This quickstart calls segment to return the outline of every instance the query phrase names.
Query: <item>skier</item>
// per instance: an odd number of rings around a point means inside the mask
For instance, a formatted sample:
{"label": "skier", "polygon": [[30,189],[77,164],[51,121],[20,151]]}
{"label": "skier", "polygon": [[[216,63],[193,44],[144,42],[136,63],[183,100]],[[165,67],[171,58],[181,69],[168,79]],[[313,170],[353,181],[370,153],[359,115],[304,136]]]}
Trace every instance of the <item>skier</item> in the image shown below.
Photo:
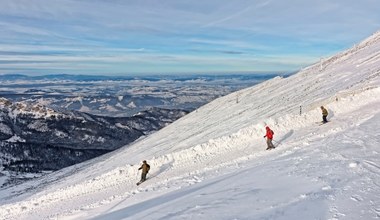
{"label": "skier", "polygon": [[141,170],[142,168],[141,179],[137,184],[138,185],[145,181],[146,180],[146,176],[148,173],[150,169],[150,165],[148,164],[147,164],[146,160],[144,160],[142,165],[141,166],[138,170]]}
{"label": "skier", "polygon": [[272,142],[273,137],[274,133],[269,127],[270,126],[266,126],[266,136],[265,134],[264,138],[267,138],[267,148],[266,150],[274,149],[275,147]]}
{"label": "skier", "polygon": [[323,123],[327,123],[328,121],[327,120],[328,112],[323,106],[319,107],[321,108],[322,112]]}

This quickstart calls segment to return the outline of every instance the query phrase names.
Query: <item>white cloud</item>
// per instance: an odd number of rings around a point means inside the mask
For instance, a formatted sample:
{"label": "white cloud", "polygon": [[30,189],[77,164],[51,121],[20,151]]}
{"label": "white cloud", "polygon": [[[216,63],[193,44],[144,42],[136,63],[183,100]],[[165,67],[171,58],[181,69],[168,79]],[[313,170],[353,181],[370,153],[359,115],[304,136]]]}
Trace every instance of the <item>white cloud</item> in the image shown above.
{"label": "white cloud", "polygon": [[[100,65],[105,69],[113,63],[126,63],[135,65],[161,62],[160,68],[169,63],[174,63],[188,67],[193,59],[202,63],[214,60],[227,61],[234,61],[237,67],[244,59],[255,60],[261,55],[263,63],[271,63],[277,56],[278,62],[282,62],[281,57],[292,56],[296,61],[306,56],[308,61],[324,54],[330,54],[352,45],[380,28],[380,4],[373,0],[364,0],[359,2],[351,0],[338,0],[302,1],[304,0],[279,1],[263,0],[254,2],[242,0],[230,1],[210,0],[206,2],[169,0],[160,2],[151,0],[132,1],[66,0],[21,0],[17,1],[3,0],[0,9],[2,17],[0,24],[0,50],[0,62],[7,63],[1,69],[9,71],[13,68],[41,68],[41,72],[50,70],[43,68],[75,64],[82,67],[92,66],[91,71]],[[273,55],[270,60],[267,55]],[[84,62],[81,66],[78,62]]]}

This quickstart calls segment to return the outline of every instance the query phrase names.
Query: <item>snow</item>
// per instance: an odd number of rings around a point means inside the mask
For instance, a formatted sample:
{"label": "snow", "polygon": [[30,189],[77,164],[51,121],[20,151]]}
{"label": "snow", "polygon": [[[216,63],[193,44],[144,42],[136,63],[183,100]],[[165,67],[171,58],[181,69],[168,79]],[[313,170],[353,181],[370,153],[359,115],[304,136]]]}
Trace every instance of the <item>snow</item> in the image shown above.
{"label": "snow", "polygon": [[122,104],[118,102],[115,106],[122,109],[127,109],[127,107],[126,107]]}
{"label": "snow", "polygon": [[33,129],[40,132],[45,132],[49,131],[49,129],[47,123],[46,123],[42,120],[37,120],[33,122],[27,125],[27,126],[29,129]]}
{"label": "snow", "polygon": [[120,95],[118,96],[117,97],[117,98],[119,102],[123,100],[124,96]]}
{"label": "snow", "polygon": [[134,102],[130,102],[127,106],[127,107],[132,108],[136,108],[137,107],[135,103]]}
{"label": "snow", "polygon": [[5,134],[12,135],[13,133],[13,132],[10,127],[3,123],[0,123],[0,132]]}
{"label": "snow", "polygon": [[17,135],[13,135],[13,136],[6,140],[4,141],[9,142],[26,142],[26,140]]}
{"label": "snow", "polygon": [[64,138],[68,137],[68,134],[64,132],[59,130],[55,130],[55,135],[60,138]]}
{"label": "snow", "polygon": [[105,142],[105,138],[101,137],[98,137],[90,135],[85,134],[83,138],[81,139],[84,141],[86,141],[90,144],[97,142],[105,143],[103,142]]}
{"label": "snow", "polygon": [[105,109],[109,112],[117,112],[118,110],[114,107],[110,105],[107,104],[99,108],[101,109]]}
{"label": "snow", "polygon": [[78,111],[83,112],[90,112],[91,110],[88,106],[82,105]]}
{"label": "snow", "polygon": [[116,123],[115,126],[119,128],[128,129],[130,129],[130,127],[122,124],[120,123]]}
{"label": "snow", "polygon": [[[380,218],[380,119],[380,36],[380,31],[351,49],[317,63],[288,78],[278,77],[257,85],[217,99],[178,120],[159,131],[137,141],[133,144],[87,162],[66,168],[33,181],[0,191],[0,219],[195,219],[376,219]],[[152,166],[147,181],[137,187],[136,182],[140,179],[138,169],[143,159]],[[265,124],[274,130],[275,150],[265,151]],[[321,121],[321,104],[328,109],[330,122],[322,125],[316,123]]]}

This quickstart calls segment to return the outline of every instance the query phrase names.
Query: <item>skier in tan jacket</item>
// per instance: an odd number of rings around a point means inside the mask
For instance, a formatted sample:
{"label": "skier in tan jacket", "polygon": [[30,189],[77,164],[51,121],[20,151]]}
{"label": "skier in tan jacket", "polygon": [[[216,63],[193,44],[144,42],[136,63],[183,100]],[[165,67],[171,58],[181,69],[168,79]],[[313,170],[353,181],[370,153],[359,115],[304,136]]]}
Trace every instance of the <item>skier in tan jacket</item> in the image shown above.
{"label": "skier in tan jacket", "polygon": [[328,121],[327,120],[328,112],[324,107],[324,106],[319,107],[321,108],[322,112],[323,123],[327,123]]}
{"label": "skier in tan jacket", "polygon": [[141,166],[138,170],[142,170],[141,176],[141,180],[136,184],[138,185],[140,184],[146,180],[146,176],[148,173],[150,169],[150,165],[145,161],[147,160],[144,160],[142,165]]}

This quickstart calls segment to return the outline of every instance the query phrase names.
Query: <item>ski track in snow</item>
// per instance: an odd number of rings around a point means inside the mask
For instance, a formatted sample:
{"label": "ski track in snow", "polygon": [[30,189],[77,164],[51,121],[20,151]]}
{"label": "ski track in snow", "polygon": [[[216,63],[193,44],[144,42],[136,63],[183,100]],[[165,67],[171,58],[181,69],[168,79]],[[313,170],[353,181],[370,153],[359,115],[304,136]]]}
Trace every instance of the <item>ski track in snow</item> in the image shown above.
{"label": "ski track in snow", "polygon": [[[380,218],[380,170],[379,147],[380,113],[379,62],[378,52],[380,48],[380,32],[354,48],[323,61],[323,70],[318,63],[293,76],[283,79],[279,77],[218,99],[187,115],[156,133],[138,141],[133,145],[76,166],[67,168],[30,183],[0,192],[0,219],[76,219],[149,218],[149,213],[155,213],[151,219],[217,219],[238,216],[242,218],[269,219],[279,219],[286,215],[286,219],[351,219]],[[266,145],[263,138],[265,125],[269,125],[275,132],[276,150],[265,151]],[[136,182],[140,179],[138,168],[145,158],[152,167],[147,181],[136,187]],[[314,123],[321,120],[320,105],[328,106],[330,123],[319,126]],[[178,208],[174,203],[184,200],[186,195],[196,199],[181,203],[188,204]],[[322,212],[310,212],[308,206],[321,208]],[[236,211],[225,208],[232,204],[240,208]],[[256,211],[253,217],[252,206],[246,205],[254,202]],[[240,185],[230,180],[235,178],[241,180]],[[298,184],[290,191],[291,184]],[[302,115],[298,113],[302,105]]]}

